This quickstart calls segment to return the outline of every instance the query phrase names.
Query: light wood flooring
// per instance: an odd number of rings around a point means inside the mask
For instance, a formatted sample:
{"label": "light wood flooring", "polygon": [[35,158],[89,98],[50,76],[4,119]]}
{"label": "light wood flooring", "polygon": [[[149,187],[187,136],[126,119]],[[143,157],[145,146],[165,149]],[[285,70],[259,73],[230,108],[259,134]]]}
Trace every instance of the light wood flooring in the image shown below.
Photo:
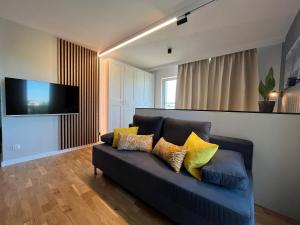
{"label": "light wood flooring", "polygon": [[[91,148],[83,149],[55,156],[7,167],[0,168],[0,225],[101,225],[105,224],[110,225],[121,225],[125,224],[136,225],[159,225],[172,224],[169,220],[128,193],[108,178],[102,176],[101,171],[95,178],[93,174],[93,167],[91,163]],[[256,225],[299,225],[299,223],[278,215],[261,207],[256,206]]]}

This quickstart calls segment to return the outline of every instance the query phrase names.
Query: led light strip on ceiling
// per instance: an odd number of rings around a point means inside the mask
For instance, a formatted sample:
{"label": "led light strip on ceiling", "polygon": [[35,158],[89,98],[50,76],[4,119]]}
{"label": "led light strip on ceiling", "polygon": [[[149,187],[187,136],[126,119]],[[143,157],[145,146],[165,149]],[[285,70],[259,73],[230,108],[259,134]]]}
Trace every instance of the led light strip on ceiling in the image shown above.
{"label": "led light strip on ceiling", "polygon": [[[182,15],[182,16],[176,17],[174,17],[160,24],[133,37],[105,51],[98,54],[99,57],[102,57],[118,49],[122,48],[122,47],[131,43],[148,35],[165,27],[169,25],[182,19],[183,16],[186,18],[187,15],[196,10],[216,0],[204,0],[207,2],[199,6],[195,7]],[[184,21],[187,22],[187,21],[188,20]]]}
{"label": "led light strip on ceiling", "polygon": [[122,47],[139,39],[156,31],[173,23],[177,21],[177,18],[173,18],[169,20],[144,32],[116,46],[110,49],[99,54],[99,57],[101,57],[105,55]]}

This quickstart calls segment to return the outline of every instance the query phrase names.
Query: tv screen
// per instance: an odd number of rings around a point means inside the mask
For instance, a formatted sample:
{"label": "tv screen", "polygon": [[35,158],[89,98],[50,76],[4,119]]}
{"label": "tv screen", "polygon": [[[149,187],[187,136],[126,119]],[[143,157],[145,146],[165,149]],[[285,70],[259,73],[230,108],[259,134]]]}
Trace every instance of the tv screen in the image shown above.
{"label": "tv screen", "polygon": [[79,113],[79,86],[72,86],[36,81],[11,78],[5,78],[6,109],[6,115],[19,115],[42,114],[62,114]]}

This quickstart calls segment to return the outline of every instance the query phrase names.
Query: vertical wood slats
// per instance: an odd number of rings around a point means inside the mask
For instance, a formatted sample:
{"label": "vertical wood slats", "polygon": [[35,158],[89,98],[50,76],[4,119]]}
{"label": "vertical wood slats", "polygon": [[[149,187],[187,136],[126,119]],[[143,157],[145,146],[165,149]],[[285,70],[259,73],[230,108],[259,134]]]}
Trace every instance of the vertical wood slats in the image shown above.
{"label": "vertical wood slats", "polygon": [[98,141],[99,125],[99,79],[99,64],[96,52],[85,48],[62,39],[58,39],[58,82],[62,84],[79,86],[80,103],[79,114],[73,115],[61,115],[59,120],[60,144],[61,149],[71,148],[97,142]]}

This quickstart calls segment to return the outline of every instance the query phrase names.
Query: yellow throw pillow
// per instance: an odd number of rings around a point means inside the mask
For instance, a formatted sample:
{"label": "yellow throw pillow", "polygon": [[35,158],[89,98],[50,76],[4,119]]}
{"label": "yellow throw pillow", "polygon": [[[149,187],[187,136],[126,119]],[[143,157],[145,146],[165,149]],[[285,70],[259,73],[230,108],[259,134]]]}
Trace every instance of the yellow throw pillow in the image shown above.
{"label": "yellow throw pillow", "polygon": [[155,146],[152,152],[152,153],[156,155],[168,163],[177,173],[179,172],[181,167],[184,160],[185,154],[186,156],[186,151],[184,147],[182,146],[178,146],[169,142],[165,141],[165,139],[164,138],[160,138],[160,139]]}
{"label": "yellow throw pillow", "polygon": [[186,156],[184,160],[184,165],[185,167],[191,175],[200,180],[201,180],[201,172],[200,168],[209,162],[209,161],[213,156],[216,152],[219,146],[215,144],[209,143],[203,140],[199,137],[193,132],[192,132],[186,141],[184,145],[185,149],[186,148],[187,152]]}
{"label": "yellow throw pillow", "polygon": [[134,150],[150,152],[152,151],[153,134],[151,135],[142,135],[124,134],[120,133],[119,135],[118,146],[118,150]]}
{"label": "yellow throw pillow", "polygon": [[128,128],[115,128],[114,131],[114,135],[113,140],[112,147],[116,148],[118,146],[118,142],[119,134],[134,134],[136,135],[138,131],[138,127],[132,127]]}

